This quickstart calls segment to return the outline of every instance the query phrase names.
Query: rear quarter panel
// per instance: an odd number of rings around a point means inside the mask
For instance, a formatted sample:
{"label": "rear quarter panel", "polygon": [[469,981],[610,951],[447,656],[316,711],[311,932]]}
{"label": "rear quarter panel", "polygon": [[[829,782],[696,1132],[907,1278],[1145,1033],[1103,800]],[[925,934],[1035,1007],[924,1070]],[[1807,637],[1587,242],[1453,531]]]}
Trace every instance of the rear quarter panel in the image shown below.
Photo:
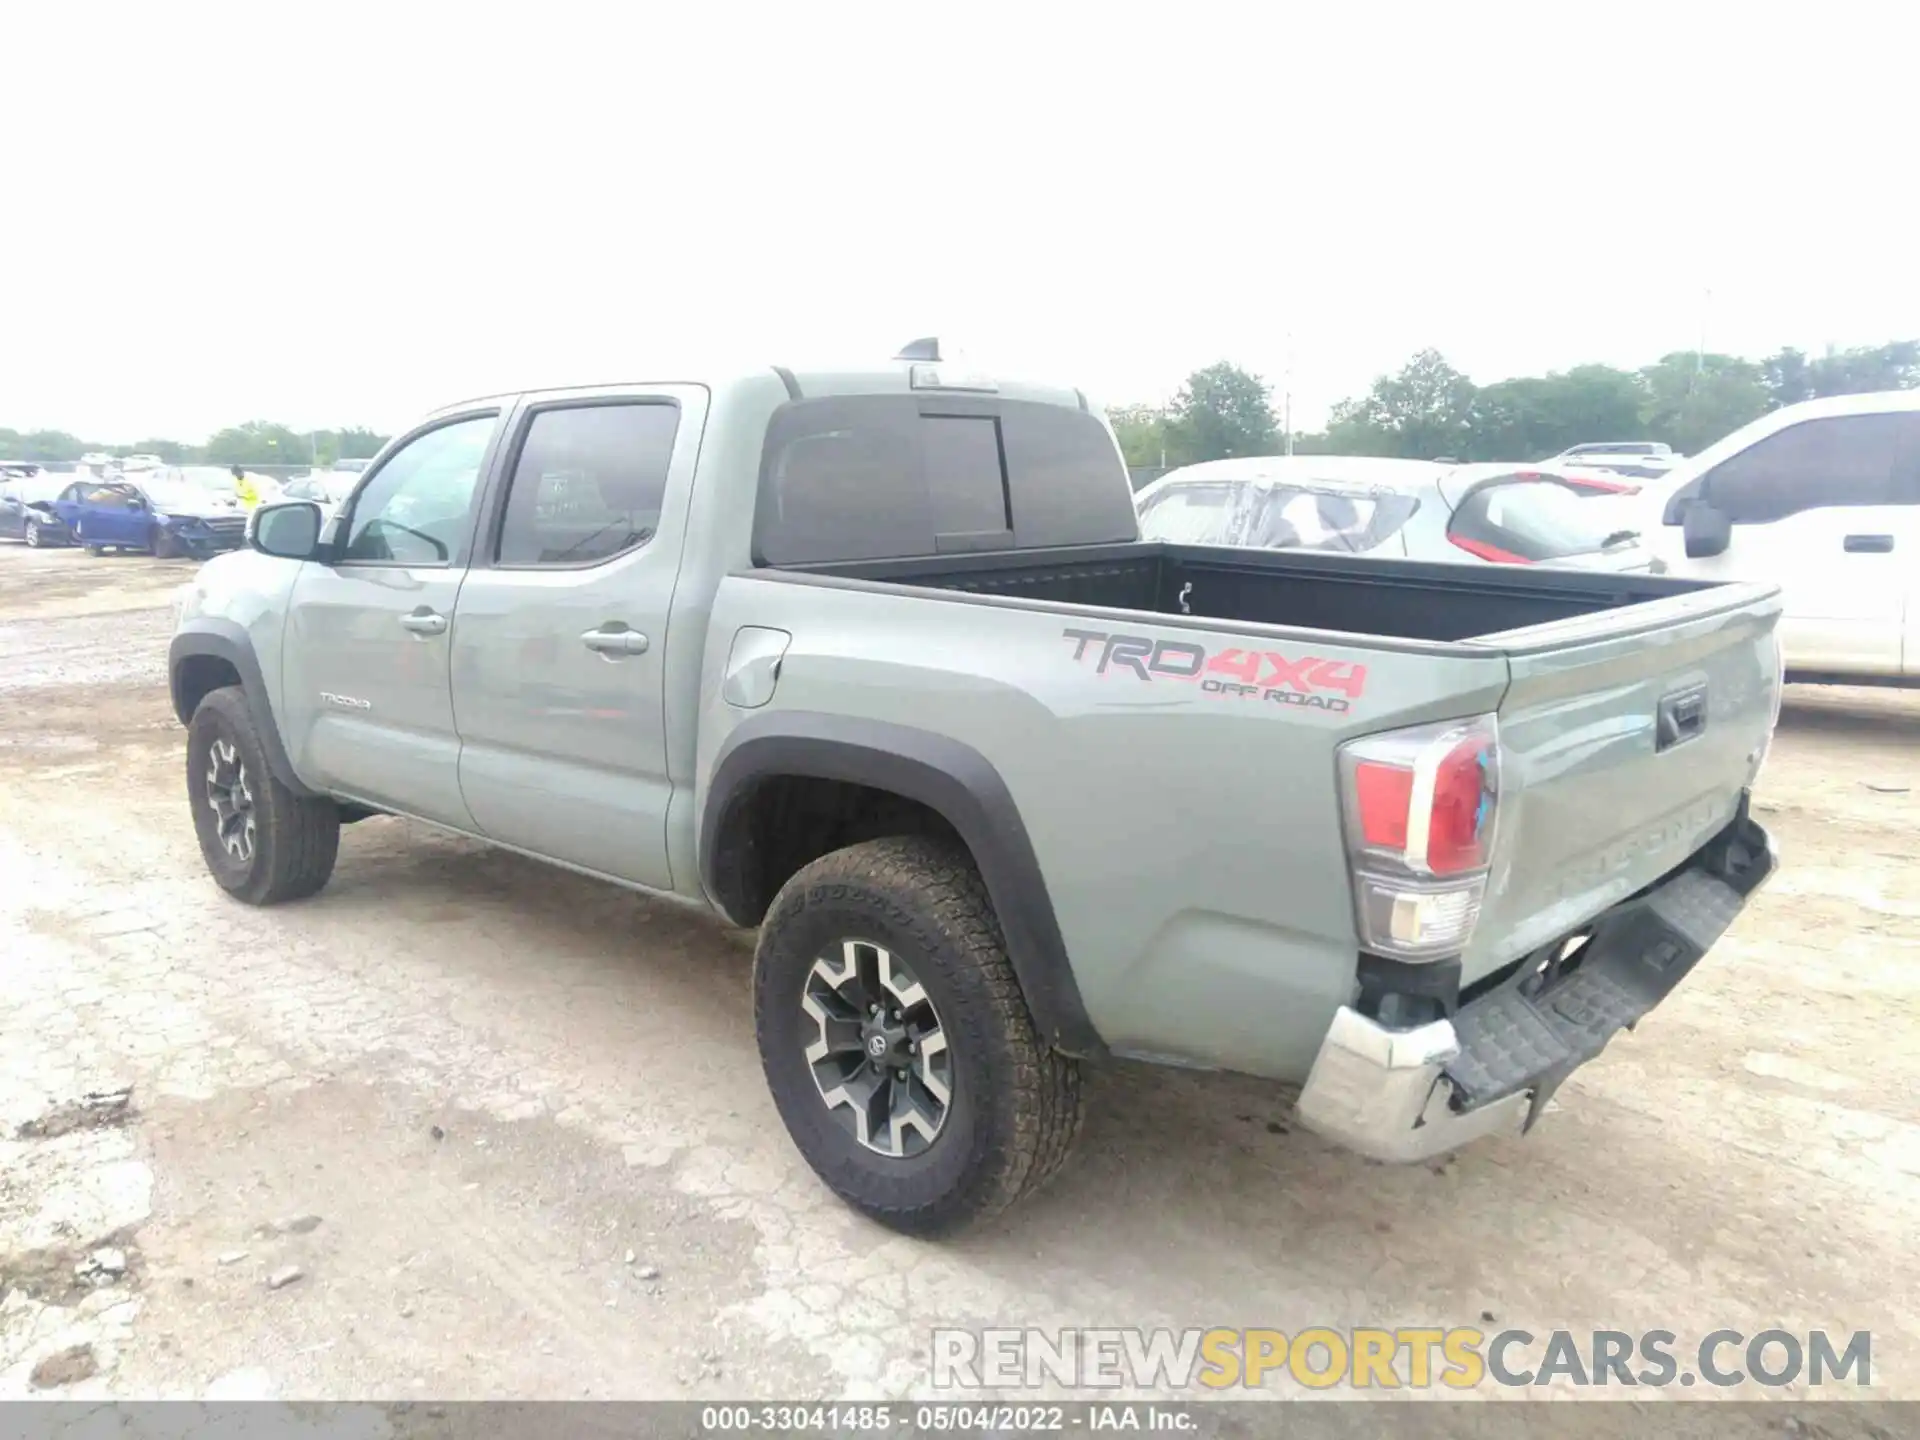
{"label": "rear quarter panel", "polygon": [[[1454,647],[1361,648],[1345,635],[1224,629],[1211,622],[764,575],[732,575],[718,588],[705,655],[695,813],[703,813],[715,758],[736,724],[786,708],[878,720],[929,730],[973,746],[999,770],[1030,833],[1087,1012],[1115,1052],[1293,1080],[1303,1079],[1335,1008],[1352,996],[1356,950],[1336,791],[1334,745],[1357,734],[1494,709],[1507,678],[1504,658]],[[776,627],[793,635],[771,703],[750,712],[726,704],[717,683],[740,625]],[[1108,636],[1138,637],[1148,655],[1137,668],[1108,654]],[[1313,675],[1310,657],[1346,667],[1331,687],[1278,677]],[[1251,658],[1279,683],[1234,691]]]}

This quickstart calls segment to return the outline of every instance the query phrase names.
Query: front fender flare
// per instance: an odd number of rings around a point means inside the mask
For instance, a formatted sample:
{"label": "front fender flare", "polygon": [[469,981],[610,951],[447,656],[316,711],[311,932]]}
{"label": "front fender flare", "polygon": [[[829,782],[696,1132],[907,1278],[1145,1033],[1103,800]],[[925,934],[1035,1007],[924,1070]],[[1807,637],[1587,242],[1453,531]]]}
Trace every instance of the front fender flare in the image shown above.
{"label": "front fender flare", "polygon": [[225,661],[236,672],[270,766],[278,780],[297,795],[310,798],[319,794],[299,779],[292,766],[273,715],[263,674],[248,632],[235,621],[219,617],[198,617],[184,622],[170,643],[168,664],[170,695],[175,715],[183,726],[191,723],[190,689],[183,684],[191,658],[205,656]]}
{"label": "front fender flare", "polygon": [[1055,1049],[1076,1056],[1104,1055],[1105,1047],[1086,1012],[1039,863],[1016,804],[999,772],[980,752],[952,738],[911,727],[809,712],[782,712],[750,718],[731,733],[717,756],[701,816],[699,850],[702,885],[719,910],[737,924],[757,924],[761,916],[743,914],[741,887],[729,880],[730,858],[721,852],[733,815],[761,781],[786,776],[842,781],[888,792],[923,804],[944,818],[970,849],[999,918],[1011,961],[1036,1024]]}

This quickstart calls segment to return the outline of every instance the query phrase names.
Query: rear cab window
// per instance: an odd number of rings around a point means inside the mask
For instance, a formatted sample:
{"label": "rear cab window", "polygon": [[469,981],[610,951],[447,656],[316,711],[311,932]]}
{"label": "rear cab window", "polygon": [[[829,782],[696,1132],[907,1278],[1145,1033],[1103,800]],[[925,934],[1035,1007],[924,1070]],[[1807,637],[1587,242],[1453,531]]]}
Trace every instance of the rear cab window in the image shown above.
{"label": "rear cab window", "polygon": [[1463,497],[1450,518],[1447,537],[1454,545],[1484,559],[1506,563],[1546,562],[1595,553],[1637,539],[1637,531],[1616,497],[1583,498],[1578,488],[1554,477],[1536,474],[1520,474],[1483,481]]}
{"label": "rear cab window", "polygon": [[1094,414],[1060,405],[975,396],[921,394],[829,397],[791,401],[775,413],[765,441],[754,529],[755,564],[797,566],[1002,549],[1027,549],[1132,541],[1138,534],[1127,471],[1110,434]]}

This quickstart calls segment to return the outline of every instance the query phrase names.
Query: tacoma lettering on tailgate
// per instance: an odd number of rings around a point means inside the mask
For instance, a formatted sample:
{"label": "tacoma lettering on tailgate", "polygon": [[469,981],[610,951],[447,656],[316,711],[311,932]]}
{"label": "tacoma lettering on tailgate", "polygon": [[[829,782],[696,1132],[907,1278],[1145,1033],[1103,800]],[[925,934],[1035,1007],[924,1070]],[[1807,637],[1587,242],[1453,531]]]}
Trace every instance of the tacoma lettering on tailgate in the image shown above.
{"label": "tacoma lettering on tailgate", "polygon": [[1204,694],[1347,713],[1365,692],[1366,666],[1311,655],[1289,656],[1282,653],[1231,648],[1211,653],[1199,643],[1154,638],[1150,636],[1066,628],[1062,637],[1074,643],[1073,660],[1092,664],[1096,675],[1126,673],[1144,682],[1171,681],[1196,684]]}

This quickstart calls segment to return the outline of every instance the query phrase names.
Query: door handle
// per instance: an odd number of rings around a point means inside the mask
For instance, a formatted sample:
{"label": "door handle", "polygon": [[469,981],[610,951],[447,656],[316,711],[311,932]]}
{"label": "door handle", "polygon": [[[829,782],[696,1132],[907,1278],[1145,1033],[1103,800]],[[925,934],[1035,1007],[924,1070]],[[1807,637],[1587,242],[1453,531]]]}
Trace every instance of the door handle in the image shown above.
{"label": "door handle", "polygon": [[402,617],[400,622],[404,628],[415,634],[423,636],[434,636],[446,632],[449,623],[446,617],[437,613],[422,609]]}
{"label": "door handle", "polygon": [[1843,549],[1849,553],[1891,553],[1894,548],[1894,537],[1890,534],[1851,534],[1844,537]]}
{"label": "door handle", "polygon": [[601,654],[612,656],[643,653],[648,650],[650,642],[645,634],[629,629],[598,628],[584,632],[580,638],[587,648]]}

